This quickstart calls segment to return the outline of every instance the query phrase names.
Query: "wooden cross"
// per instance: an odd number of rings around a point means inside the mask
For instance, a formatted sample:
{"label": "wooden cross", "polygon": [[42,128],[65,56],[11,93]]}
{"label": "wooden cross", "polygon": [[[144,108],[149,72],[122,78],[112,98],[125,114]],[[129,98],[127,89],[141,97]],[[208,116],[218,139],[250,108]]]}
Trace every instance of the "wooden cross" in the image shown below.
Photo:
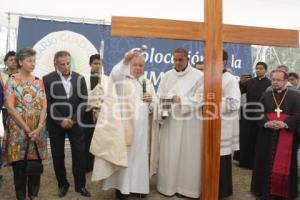
{"label": "wooden cross", "polygon": [[[220,110],[222,83],[222,71],[223,65],[222,58],[223,42],[227,42],[245,44],[250,44],[287,47],[299,47],[299,32],[295,30],[265,28],[231,25],[222,24],[222,0],[204,0],[204,23],[187,21],[167,20],[143,18],[121,17],[112,17],[112,26],[111,32],[113,36],[126,36],[133,37],[156,38],[178,39],[185,40],[200,40],[205,41],[204,100],[209,103],[214,105],[218,105],[217,109]],[[218,190],[219,192],[219,174],[220,152],[220,131],[221,123],[220,118],[212,120],[204,120],[203,125],[203,155],[199,155],[202,159],[201,193],[200,200],[215,200],[219,199]],[[214,106],[204,106],[204,117],[209,113],[215,113]],[[210,98],[212,93],[215,98]]]}
{"label": "wooden cross", "polygon": [[275,111],[277,114],[277,118],[281,117],[280,116],[280,113],[284,111],[279,108],[281,107],[277,107],[275,110]]}

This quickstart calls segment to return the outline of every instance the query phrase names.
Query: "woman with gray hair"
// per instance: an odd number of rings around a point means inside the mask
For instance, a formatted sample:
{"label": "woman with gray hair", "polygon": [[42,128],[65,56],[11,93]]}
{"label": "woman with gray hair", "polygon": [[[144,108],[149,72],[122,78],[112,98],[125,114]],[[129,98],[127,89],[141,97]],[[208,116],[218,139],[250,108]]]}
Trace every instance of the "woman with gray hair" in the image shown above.
{"label": "woman with gray hair", "polygon": [[[36,52],[30,48],[21,48],[16,55],[16,63],[19,70],[17,74],[11,75],[4,87],[5,95],[5,105],[9,114],[8,124],[4,139],[4,151],[3,153],[5,161],[12,164],[14,176],[14,182],[17,200],[22,200],[26,199],[26,184],[28,187],[28,195],[31,200],[37,200],[40,184],[40,179],[42,171],[42,167],[41,160],[45,159],[47,152],[47,138],[45,126],[46,111],[47,105],[45,94],[44,85],[41,80],[32,75],[32,73],[35,67],[36,57],[35,58]],[[33,163],[35,164],[33,168],[29,174],[29,166]]]}

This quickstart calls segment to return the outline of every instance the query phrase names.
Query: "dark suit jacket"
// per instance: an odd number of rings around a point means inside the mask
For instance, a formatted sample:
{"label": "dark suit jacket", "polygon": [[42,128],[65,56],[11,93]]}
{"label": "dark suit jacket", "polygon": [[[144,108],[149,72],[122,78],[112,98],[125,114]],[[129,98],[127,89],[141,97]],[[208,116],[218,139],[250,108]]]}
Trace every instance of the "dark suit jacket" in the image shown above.
{"label": "dark suit jacket", "polygon": [[48,105],[47,106],[47,122],[49,126],[56,125],[60,126],[61,122],[62,122],[62,118],[67,118],[71,119],[77,123],[81,121],[85,111],[88,94],[87,93],[87,88],[86,83],[84,77],[79,74],[75,72],[72,72],[71,79],[71,84],[72,86],[70,96],[68,99],[62,82],[62,81],[58,73],[54,71],[43,77],[43,82],[44,82],[47,100]]}

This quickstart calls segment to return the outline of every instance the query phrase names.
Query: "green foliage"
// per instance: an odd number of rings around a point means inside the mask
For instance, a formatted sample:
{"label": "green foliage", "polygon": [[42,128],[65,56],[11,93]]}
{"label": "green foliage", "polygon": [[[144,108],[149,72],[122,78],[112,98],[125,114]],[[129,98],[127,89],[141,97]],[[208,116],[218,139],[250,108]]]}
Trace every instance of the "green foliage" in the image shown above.
{"label": "green foliage", "polygon": [[[262,58],[257,60],[262,61],[263,61],[267,63],[269,67],[269,71],[276,68],[279,65],[285,65],[289,67],[290,71],[296,72],[296,73],[300,74],[300,48],[291,48],[275,47],[271,47],[253,46],[252,49],[253,61],[254,63],[257,58],[257,57]],[[259,51],[259,55],[257,55],[258,50]]]}

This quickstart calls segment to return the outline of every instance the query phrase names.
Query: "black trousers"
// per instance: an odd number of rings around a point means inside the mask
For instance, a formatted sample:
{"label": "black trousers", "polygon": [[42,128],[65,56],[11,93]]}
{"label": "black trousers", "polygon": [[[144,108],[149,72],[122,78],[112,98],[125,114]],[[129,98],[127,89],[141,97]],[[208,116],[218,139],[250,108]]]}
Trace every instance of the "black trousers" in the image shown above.
{"label": "black trousers", "polygon": [[4,126],[7,124],[8,112],[6,108],[3,108],[2,111],[2,122]]}
{"label": "black trousers", "polygon": [[40,175],[33,175],[29,176],[25,175],[24,165],[24,161],[16,161],[18,162],[13,162],[12,165],[14,177],[14,183],[16,195],[17,200],[25,200],[26,198],[26,184],[28,187],[28,197],[30,198],[37,197],[38,195],[39,190],[40,186]]}
{"label": "black trousers", "polygon": [[52,125],[48,126],[50,141],[51,150],[52,154],[54,169],[58,184],[59,187],[69,185],[66,175],[64,146],[65,148],[65,136],[67,135],[69,139],[71,147],[72,159],[72,168],[74,179],[75,189],[79,189],[85,186],[86,182],[85,175],[85,161],[86,163],[85,154],[85,144],[84,129],[75,124],[71,129],[64,129],[59,126],[55,125],[51,126]]}
{"label": "black trousers", "polygon": [[230,196],[233,194],[233,190],[232,173],[232,160],[231,155],[220,156],[220,170],[219,189],[219,194],[220,198],[225,198]]}
{"label": "black trousers", "polygon": [[83,120],[86,127],[85,128],[85,148],[86,167],[86,172],[89,172],[93,170],[94,160],[94,155],[89,152],[91,142],[95,128],[95,124],[93,123],[92,114],[91,112],[86,112],[85,115],[84,120]]}
{"label": "black trousers", "polygon": [[88,128],[85,135],[86,145],[85,151],[86,165],[86,172],[89,172],[93,170],[94,160],[94,155],[89,152],[90,146],[94,131],[94,128]]}

